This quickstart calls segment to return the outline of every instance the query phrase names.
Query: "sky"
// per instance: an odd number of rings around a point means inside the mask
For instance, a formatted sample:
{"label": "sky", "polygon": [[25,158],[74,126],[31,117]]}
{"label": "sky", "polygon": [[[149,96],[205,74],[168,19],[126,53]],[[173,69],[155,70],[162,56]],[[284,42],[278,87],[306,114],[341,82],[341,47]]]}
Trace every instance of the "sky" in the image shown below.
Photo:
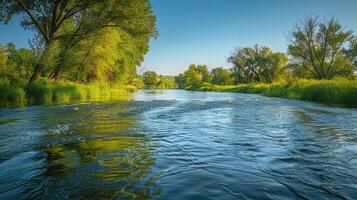
{"label": "sky", "polygon": [[[186,70],[190,64],[206,64],[211,69],[215,67],[229,67],[227,59],[234,48],[250,46],[257,44],[270,47],[275,51],[287,52],[287,35],[297,22],[309,16],[320,16],[321,18],[334,16],[347,29],[351,29],[357,34],[357,0],[150,0],[157,19],[157,27],[159,34],[158,38],[150,42],[150,49],[143,63],[145,70],[153,70],[160,74],[169,75],[176,75]],[[28,38],[34,35],[29,31],[21,29],[18,18],[9,25],[0,25],[0,43],[4,44],[11,41],[19,47],[28,47]]]}

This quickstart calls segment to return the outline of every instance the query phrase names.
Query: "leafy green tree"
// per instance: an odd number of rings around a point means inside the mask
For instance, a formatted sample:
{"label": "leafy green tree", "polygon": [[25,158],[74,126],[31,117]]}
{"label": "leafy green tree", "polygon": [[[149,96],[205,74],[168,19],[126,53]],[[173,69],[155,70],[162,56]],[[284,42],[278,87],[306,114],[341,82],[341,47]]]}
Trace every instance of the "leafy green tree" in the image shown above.
{"label": "leafy green tree", "polygon": [[263,82],[270,83],[271,83],[281,78],[288,73],[287,70],[286,65],[288,60],[286,55],[284,53],[278,52],[274,53],[269,49],[267,49],[267,54],[260,58],[261,60],[261,68],[258,73],[262,74],[262,76]]}
{"label": "leafy green tree", "polygon": [[352,37],[352,31],[345,31],[340,24],[333,18],[327,21],[323,21],[316,17],[310,17],[297,24],[290,34],[290,43],[288,46],[288,52],[292,57],[292,63],[293,63],[302,68],[309,73],[311,77],[318,79],[328,79],[337,76],[347,76],[352,74],[352,68],[350,64],[348,64],[342,52],[342,48]]}
{"label": "leafy green tree", "polygon": [[157,88],[166,89],[164,88],[174,89],[172,88],[177,88],[177,85],[176,85],[174,77],[160,75],[159,78],[159,82]]}
{"label": "leafy green tree", "polygon": [[256,44],[253,48],[249,47],[241,48],[237,48],[228,59],[228,62],[232,64],[233,68],[231,69],[233,77],[235,78],[235,83],[247,83],[260,82],[271,83],[279,78],[279,75],[284,73],[283,72],[286,68],[287,58],[285,54],[277,52],[275,54],[269,47],[261,47]]}
{"label": "leafy green tree", "polygon": [[184,74],[181,73],[177,76],[175,76],[175,82],[178,88],[183,89],[185,88],[185,78]]}
{"label": "leafy green tree", "polygon": [[143,74],[143,80],[146,86],[147,87],[152,88],[156,88],[159,83],[159,77],[156,72],[152,71],[148,71]]}
{"label": "leafy green tree", "polygon": [[202,79],[202,82],[206,83],[210,83],[211,82],[211,78],[210,73],[207,66],[205,65],[198,65],[197,64],[196,69],[200,74]]}
{"label": "leafy green tree", "polygon": [[37,62],[38,62],[38,58],[37,54],[33,51],[29,49],[24,48],[16,49],[15,45],[11,43],[10,43],[6,45],[7,51],[8,60],[7,65],[7,71],[12,74],[23,80],[25,79],[29,79],[34,69]]}
{"label": "leafy green tree", "polygon": [[[22,24],[25,28],[33,30],[40,35],[43,42],[43,47],[42,54],[29,81],[31,83],[37,80],[52,61],[53,49],[61,46],[61,53],[57,56],[64,57],[66,51],[74,46],[79,42],[86,39],[101,30],[105,28],[111,27],[123,30],[132,35],[147,35],[149,38],[156,35],[155,18],[148,0],[124,0],[120,1],[116,0],[99,1],[95,0],[67,0],[63,1],[57,0],[52,1],[42,0],[25,1],[17,0],[2,0],[0,3],[0,21],[7,23],[11,20],[14,15],[19,15],[22,19]],[[54,69],[59,70],[55,67]]]}
{"label": "leafy green tree", "polygon": [[202,84],[202,76],[200,72],[197,68],[196,65],[192,64],[193,65],[190,65],[188,70],[184,72],[185,87],[199,88]]}
{"label": "leafy green tree", "polygon": [[212,79],[211,83],[213,84],[220,85],[229,85],[233,84],[233,79],[231,75],[231,71],[227,69],[221,68],[223,67],[219,67],[211,70],[211,75]]}

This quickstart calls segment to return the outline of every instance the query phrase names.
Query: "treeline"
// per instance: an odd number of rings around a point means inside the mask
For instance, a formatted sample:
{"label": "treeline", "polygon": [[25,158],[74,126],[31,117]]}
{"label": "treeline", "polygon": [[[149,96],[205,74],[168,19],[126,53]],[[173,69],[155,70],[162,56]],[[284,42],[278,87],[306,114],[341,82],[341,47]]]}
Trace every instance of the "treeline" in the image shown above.
{"label": "treeline", "polygon": [[144,87],[148,89],[172,89],[177,88],[176,81],[175,83],[175,79],[173,76],[169,76],[159,75],[154,71],[147,71],[142,75],[142,79],[144,83]]}
{"label": "treeline", "polygon": [[179,88],[198,89],[203,86],[212,85],[228,85],[255,84],[259,83],[270,84],[276,82],[284,82],[288,84],[298,79],[313,79],[317,80],[330,79],[341,77],[348,79],[354,79],[357,68],[357,40],[352,31],[344,29],[340,23],[333,18],[329,20],[322,20],[316,17],[310,17],[298,23],[289,34],[289,41],[287,53],[278,52],[274,52],[268,47],[256,45],[251,47],[236,48],[229,57],[228,62],[233,66],[229,69],[219,67],[209,71],[206,65],[190,65],[188,70],[174,78]]}
{"label": "treeline", "polygon": [[149,48],[149,40],[157,36],[156,25],[156,18],[152,10],[149,0],[119,0],[95,1],[91,0],[39,1],[23,1],[8,0],[0,2],[0,22],[10,23],[16,15],[21,19],[21,25],[26,29],[33,30],[35,34],[34,38],[30,40],[30,48],[17,48],[12,43],[0,45],[0,99],[7,99],[7,92],[11,92],[15,86],[25,88],[29,85],[52,81],[64,81],[87,84],[101,84],[111,86],[134,84],[139,83],[136,68],[142,61]]}

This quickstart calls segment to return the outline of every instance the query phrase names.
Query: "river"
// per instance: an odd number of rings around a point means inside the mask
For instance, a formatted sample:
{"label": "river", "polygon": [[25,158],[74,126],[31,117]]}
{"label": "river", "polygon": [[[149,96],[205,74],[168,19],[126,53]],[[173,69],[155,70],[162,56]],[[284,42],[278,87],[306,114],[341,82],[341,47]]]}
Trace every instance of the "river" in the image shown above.
{"label": "river", "polygon": [[251,94],[218,93],[210,92],[192,92],[180,90],[142,90],[134,94],[130,102],[104,102],[80,103],[65,105],[48,105],[32,106],[16,109],[0,109],[0,199],[250,199],[357,199],[357,109],[333,107],[315,103],[267,97]]}

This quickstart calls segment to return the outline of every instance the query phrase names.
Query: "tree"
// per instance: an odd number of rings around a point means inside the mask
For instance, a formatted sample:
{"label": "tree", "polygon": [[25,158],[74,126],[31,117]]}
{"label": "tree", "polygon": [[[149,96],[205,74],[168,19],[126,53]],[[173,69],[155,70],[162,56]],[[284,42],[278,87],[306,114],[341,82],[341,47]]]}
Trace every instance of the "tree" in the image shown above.
{"label": "tree", "polygon": [[157,86],[157,88],[159,88],[163,89],[168,88],[170,89],[177,88],[177,85],[176,85],[174,77],[160,75],[159,78],[159,82]]}
{"label": "tree", "polygon": [[220,85],[229,85],[233,84],[233,80],[231,75],[231,71],[227,69],[221,68],[223,67],[219,67],[211,70],[211,75],[212,79],[211,83],[213,84]]}
{"label": "tree", "polygon": [[273,52],[270,48],[262,46],[255,45],[253,48],[249,47],[241,48],[237,48],[231,55],[228,59],[228,62],[232,64],[233,68],[231,69],[233,77],[235,78],[235,83],[245,83],[260,82],[271,83],[279,78],[279,75],[284,73],[282,71],[286,70],[287,56],[283,53],[277,52]]}
{"label": "tree", "polygon": [[261,60],[261,65],[260,63],[261,68],[259,72],[259,73],[263,74],[262,75],[263,82],[270,83],[271,83],[285,75],[286,75],[287,71],[286,65],[288,60],[286,55],[284,53],[278,52],[273,52],[269,49],[267,49],[267,54],[260,58]]}
{"label": "tree", "polygon": [[288,46],[288,52],[292,57],[293,63],[307,71],[313,78],[320,79],[327,79],[342,75],[345,76],[352,73],[351,66],[346,64],[342,50],[343,45],[352,38],[352,31],[344,30],[340,24],[333,18],[327,21],[322,21],[316,17],[310,17],[297,24],[290,34],[290,43]]}
{"label": "tree", "polygon": [[58,56],[64,57],[66,51],[74,46],[79,42],[92,36],[102,29],[110,27],[116,28],[124,30],[133,35],[149,35],[149,37],[156,36],[155,21],[155,17],[153,14],[148,0],[109,0],[105,1],[89,0],[55,0],[51,1],[45,0],[34,0],[30,1],[16,0],[2,0],[0,3],[0,20],[6,23],[10,21],[14,15],[19,15],[22,19],[22,24],[24,28],[31,29],[38,33],[41,37],[44,44],[42,54],[29,81],[31,83],[39,78],[44,70],[52,60],[52,56],[57,56],[53,51],[57,47],[57,43],[61,43],[62,53]]}
{"label": "tree", "polygon": [[184,72],[185,87],[199,88],[202,84],[202,76],[198,69],[197,68],[195,64],[191,64],[188,70]]}
{"label": "tree", "polygon": [[205,65],[198,65],[197,64],[196,69],[200,74],[202,79],[202,82],[206,83],[210,83],[211,82],[211,78],[210,73],[207,66]]}
{"label": "tree", "polygon": [[15,75],[15,73],[17,77],[21,79],[26,79],[30,78],[31,74],[33,71],[38,59],[38,57],[35,52],[29,49],[24,48],[16,49],[15,45],[11,43],[10,43],[6,45],[8,60],[7,65],[7,69],[8,73]]}
{"label": "tree", "polygon": [[185,88],[185,78],[184,74],[181,73],[177,76],[175,76],[175,82],[178,88],[183,89]]}
{"label": "tree", "polygon": [[156,72],[152,71],[148,71],[143,74],[143,79],[146,86],[150,88],[156,88],[159,82],[159,78]]}

